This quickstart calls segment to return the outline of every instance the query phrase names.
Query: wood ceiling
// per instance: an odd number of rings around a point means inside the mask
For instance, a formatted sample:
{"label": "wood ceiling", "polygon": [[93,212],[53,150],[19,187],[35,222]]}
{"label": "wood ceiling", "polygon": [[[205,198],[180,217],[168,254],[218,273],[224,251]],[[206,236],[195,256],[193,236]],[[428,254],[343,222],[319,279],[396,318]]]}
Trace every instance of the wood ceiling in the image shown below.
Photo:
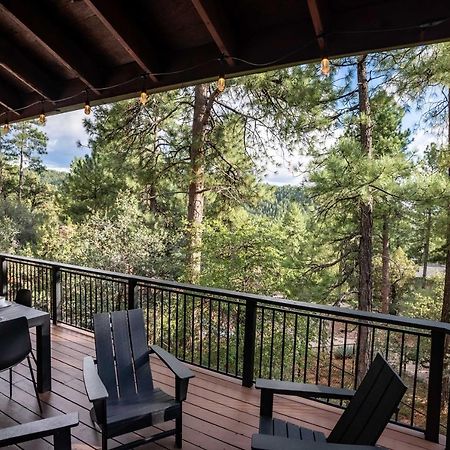
{"label": "wood ceiling", "polygon": [[333,57],[450,39],[450,1],[444,0],[244,0],[0,0],[0,123],[34,117],[44,111],[48,114],[81,108],[88,97],[92,105],[138,95],[144,86],[149,92],[174,88],[216,78],[221,73],[230,76],[266,70],[271,68],[318,60],[324,56]]}

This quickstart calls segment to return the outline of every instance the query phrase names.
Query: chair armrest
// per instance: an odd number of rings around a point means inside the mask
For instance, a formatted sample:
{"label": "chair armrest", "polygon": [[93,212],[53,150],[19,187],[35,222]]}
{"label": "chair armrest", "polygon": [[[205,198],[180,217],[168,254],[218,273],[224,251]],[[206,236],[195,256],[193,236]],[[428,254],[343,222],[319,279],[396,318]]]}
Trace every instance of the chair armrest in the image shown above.
{"label": "chair armrest", "polygon": [[184,379],[189,379],[195,376],[193,372],[183,363],[174,356],[168,352],[157,345],[152,345],[150,348],[150,353],[155,353],[164,364],[174,373],[177,378]]}
{"label": "chair armrest", "polygon": [[303,383],[262,379],[256,379],[255,388],[270,391],[274,394],[293,395],[309,398],[319,398],[334,399],[349,400],[354,396],[355,391],[351,389],[330,387],[328,386]]}
{"label": "chair armrest", "polygon": [[260,416],[271,417],[273,412],[273,394],[293,395],[308,398],[316,398],[339,399],[344,400],[351,399],[354,395],[355,391],[342,388],[337,388],[320,385],[271,380],[257,378],[255,385],[256,389],[261,389],[260,408]]}
{"label": "chair armrest", "polygon": [[83,359],[83,375],[84,383],[88,397],[91,402],[95,402],[106,399],[108,397],[108,393],[105,387],[98,374],[93,358],[88,356]]}
{"label": "chair armrest", "polygon": [[78,425],[79,421],[78,412],[69,414],[53,417],[32,422],[13,426],[2,429],[0,429],[0,447],[21,443],[40,438],[54,435],[59,432],[65,430],[69,433],[68,437],[70,438],[70,428]]}
{"label": "chair armrest", "polygon": [[355,445],[327,443],[327,442],[304,441],[297,439],[291,439],[283,437],[260,434],[255,434],[252,436],[251,447],[252,450],[316,450],[380,450],[380,448],[375,446]]}
{"label": "chair armrest", "polygon": [[193,372],[183,363],[171,354],[160,347],[161,346],[154,345],[150,347],[149,353],[155,353],[161,360],[174,374],[176,379],[175,392],[175,397],[177,401],[181,402],[185,400],[187,396],[188,385],[189,383],[189,379],[195,376]]}

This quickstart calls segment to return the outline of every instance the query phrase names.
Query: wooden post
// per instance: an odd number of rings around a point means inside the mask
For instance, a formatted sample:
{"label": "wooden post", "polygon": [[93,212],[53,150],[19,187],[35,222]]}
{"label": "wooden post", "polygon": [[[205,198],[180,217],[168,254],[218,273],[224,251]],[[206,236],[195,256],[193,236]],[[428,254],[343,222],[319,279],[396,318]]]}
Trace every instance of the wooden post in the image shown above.
{"label": "wooden post", "polygon": [[131,279],[128,279],[128,309],[134,309],[138,308],[138,297],[137,280],[133,278],[129,278]]}
{"label": "wooden post", "polygon": [[445,332],[432,330],[431,335],[431,353],[428,390],[427,403],[427,409],[425,433],[425,439],[434,442],[439,442],[440,415],[441,405],[442,384],[444,361],[444,354]]}
{"label": "wooden post", "polygon": [[52,266],[52,280],[51,303],[51,309],[53,324],[56,325],[61,318],[61,269],[57,266]]}
{"label": "wooden post", "polygon": [[246,387],[253,387],[254,366],[255,348],[256,326],[256,301],[252,299],[246,299],[245,322],[244,337],[243,366],[242,385]]}
{"label": "wooden post", "polygon": [[447,429],[446,438],[446,443],[445,450],[450,450],[450,398],[448,399],[447,410],[447,426],[446,431]]}

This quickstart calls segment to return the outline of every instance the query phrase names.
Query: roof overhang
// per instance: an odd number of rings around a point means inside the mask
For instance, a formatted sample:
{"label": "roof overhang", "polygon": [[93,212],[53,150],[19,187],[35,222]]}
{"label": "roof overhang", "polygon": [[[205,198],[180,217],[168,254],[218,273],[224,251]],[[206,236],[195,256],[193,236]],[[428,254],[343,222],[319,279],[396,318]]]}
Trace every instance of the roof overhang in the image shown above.
{"label": "roof overhang", "polygon": [[230,77],[319,60],[325,56],[331,58],[450,40],[450,2],[446,0],[304,0],[135,0],[46,0],[34,1],[0,0],[0,122],[20,120],[37,116],[43,111],[49,114],[81,108],[88,98],[92,105],[136,96],[143,88],[155,92],[217,79],[219,73]]}

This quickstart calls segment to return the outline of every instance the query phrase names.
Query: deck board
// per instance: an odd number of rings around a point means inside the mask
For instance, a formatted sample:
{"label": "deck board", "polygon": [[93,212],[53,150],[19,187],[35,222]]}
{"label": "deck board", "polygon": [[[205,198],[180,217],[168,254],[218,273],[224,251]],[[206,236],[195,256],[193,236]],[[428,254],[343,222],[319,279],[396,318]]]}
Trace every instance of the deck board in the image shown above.
{"label": "deck board", "polygon": [[[184,405],[183,449],[227,450],[250,449],[250,436],[258,430],[259,394],[257,390],[242,387],[239,380],[194,367],[195,377],[190,383],[187,401]],[[80,425],[72,430],[73,448],[79,450],[100,448],[101,439],[90,419],[89,410],[91,406],[86,396],[82,379],[82,360],[85,355],[95,355],[92,335],[60,325],[52,328],[52,392],[41,395],[44,410],[42,416],[49,417],[66,412],[79,411]],[[9,400],[8,373],[0,373],[0,427],[36,420],[40,415],[27,367],[22,363],[15,369],[13,398]],[[279,417],[319,431],[328,433],[338,418],[339,410],[330,406],[302,399],[281,397],[275,399],[274,409]],[[425,441],[421,433],[390,424],[378,443],[383,446],[400,450],[420,449],[431,450],[442,450],[444,446]],[[171,394],[173,389],[173,375],[153,356],[152,367],[155,383]],[[155,431],[150,428],[109,441],[110,447],[136,439],[136,435],[149,436]],[[139,448],[146,449],[174,449],[174,438],[170,437]],[[51,439],[24,444],[19,448],[42,450],[52,448]],[[158,430],[168,429],[172,424],[167,423],[159,425]]]}

